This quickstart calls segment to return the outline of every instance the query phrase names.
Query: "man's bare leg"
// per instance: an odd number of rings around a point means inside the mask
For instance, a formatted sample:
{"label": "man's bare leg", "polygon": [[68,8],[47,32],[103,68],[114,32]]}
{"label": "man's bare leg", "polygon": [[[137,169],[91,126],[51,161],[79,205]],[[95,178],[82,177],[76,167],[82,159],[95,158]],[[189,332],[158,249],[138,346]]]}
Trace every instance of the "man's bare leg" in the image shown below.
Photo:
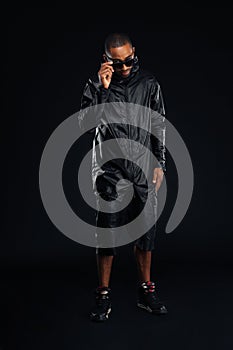
{"label": "man's bare leg", "polygon": [[[158,295],[155,291],[155,282],[150,280],[151,270],[151,259],[152,251],[144,251],[139,248],[134,244],[134,251],[137,263],[140,281],[141,285],[138,290],[137,306],[154,314],[167,314],[167,310],[165,305],[159,301]],[[150,298],[152,292],[154,297],[155,298]]]}
{"label": "man's bare leg", "polygon": [[144,251],[139,248],[135,245],[134,246],[134,253],[136,260],[139,277],[140,283],[147,281],[150,281],[151,273],[151,251]]}
{"label": "man's bare leg", "polygon": [[109,285],[111,274],[113,259],[114,256],[112,255],[109,256],[105,255],[101,255],[97,254],[96,256],[97,260],[97,265],[99,281],[99,285],[102,286],[109,287]]}
{"label": "man's bare leg", "polygon": [[113,259],[114,255],[103,255],[97,253],[96,255],[98,272],[99,284],[95,291],[95,305],[90,313],[90,317],[92,321],[102,322],[107,320],[111,311],[112,307],[111,300],[111,288],[109,288],[109,285],[111,273]]}

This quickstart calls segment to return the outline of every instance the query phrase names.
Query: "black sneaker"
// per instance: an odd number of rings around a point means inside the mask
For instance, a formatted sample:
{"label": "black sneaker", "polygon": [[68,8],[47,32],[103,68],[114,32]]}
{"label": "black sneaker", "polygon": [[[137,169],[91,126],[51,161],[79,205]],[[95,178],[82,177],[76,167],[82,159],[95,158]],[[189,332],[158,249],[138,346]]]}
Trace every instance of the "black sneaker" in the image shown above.
{"label": "black sneaker", "polygon": [[147,281],[143,283],[142,283],[138,290],[137,306],[151,313],[160,315],[163,314],[167,314],[168,312],[166,308],[163,304],[159,299],[157,292],[155,290],[155,283],[151,281]]}
{"label": "black sneaker", "polygon": [[105,321],[107,320],[111,311],[111,298],[110,293],[111,295],[111,289],[107,287],[102,287],[100,286],[95,289],[95,305],[90,314],[90,317],[92,321],[100,322]]}

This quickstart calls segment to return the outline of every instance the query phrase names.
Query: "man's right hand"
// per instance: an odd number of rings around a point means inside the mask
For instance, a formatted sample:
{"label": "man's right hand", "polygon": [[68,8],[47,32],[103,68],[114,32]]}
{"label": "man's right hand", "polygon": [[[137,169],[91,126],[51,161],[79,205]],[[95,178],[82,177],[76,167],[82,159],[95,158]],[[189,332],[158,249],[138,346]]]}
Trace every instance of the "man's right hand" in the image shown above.
{"label": "man's right hand", "polygon": [[112,78],[112,73],[113,75],[114,70],[112,66],[112,61],[108,62],[106,62],[102,63],[100,69],[98,73],[99,79],[102,84],[104,87],[104,88],[108,89],[109,86]]}

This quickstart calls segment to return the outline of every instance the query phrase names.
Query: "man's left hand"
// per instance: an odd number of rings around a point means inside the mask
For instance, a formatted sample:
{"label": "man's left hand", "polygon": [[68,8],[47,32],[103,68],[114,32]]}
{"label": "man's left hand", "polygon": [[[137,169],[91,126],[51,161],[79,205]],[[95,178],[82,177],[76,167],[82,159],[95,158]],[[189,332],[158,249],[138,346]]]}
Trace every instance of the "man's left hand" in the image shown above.
{"label": "man's left hand", "polygon": [[160,187],[163,180],[164,173],[162,168],[155,168],[153,174],[153,183],[156,183],[155,189],[157,190],[155,191],[158,191]]}

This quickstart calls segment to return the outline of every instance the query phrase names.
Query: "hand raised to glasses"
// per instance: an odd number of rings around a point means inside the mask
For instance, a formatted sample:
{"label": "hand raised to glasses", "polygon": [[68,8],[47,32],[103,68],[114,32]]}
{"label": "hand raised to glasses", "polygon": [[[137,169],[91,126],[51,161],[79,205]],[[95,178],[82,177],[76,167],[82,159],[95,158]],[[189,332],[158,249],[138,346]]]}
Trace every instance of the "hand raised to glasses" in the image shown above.
{"label": "hand raised to glasses", "polygon": [[102,84],[103,84],[104,88],[108,89],[109,86],[112,78],[112,73],[113,75],[114,70],[112,66],[113,62],[112,61],[108,61],[103,63],[102,63],[99,71],[98,72],[99,79]]}

